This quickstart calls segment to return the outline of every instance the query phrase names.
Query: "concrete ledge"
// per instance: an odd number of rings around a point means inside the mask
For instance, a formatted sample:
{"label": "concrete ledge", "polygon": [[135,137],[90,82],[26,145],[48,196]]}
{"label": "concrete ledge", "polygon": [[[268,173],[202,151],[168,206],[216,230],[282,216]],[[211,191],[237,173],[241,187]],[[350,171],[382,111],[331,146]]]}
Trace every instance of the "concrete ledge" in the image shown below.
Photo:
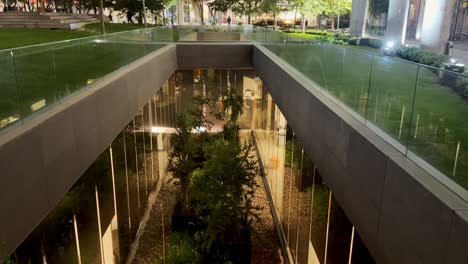
{"label": "concrete ledge", "polygon": [[3,188],[0,194],[0,252],[0,259],[11,253],[55,206],[72,186],[139,110],[173,73],[177,68],[176,45],[168,45],[97,81],[81,92],[72,95],[58,104],[31,118],[23,125],[16,126],[2,134],[0,138],[0,171],[4,172],[0,178],[0,184]]}
{"label": "concrete ledge", "polygon": [[178,70],[190,70],[198,68],[215,68],[219,69],[224,68],[252,68],[252,56],[253,48],[252,44],[230,43],[179,43],[177,46],[177,58]]}
{"label": "concrete ledge", "polygon": [[319,86],[279,58],[263,46],[255,45],[253,56],[254,69],[258,72],[266,87],[285,116],[288,122],[308,153],[350,220],[352,222],[377,263],[465,263],[467,258],[466,247],[468,233],[468,205],[465,201],[378,136],[370,129],[353,117],[354,114],[342,108],[332,99],[318,90]]}

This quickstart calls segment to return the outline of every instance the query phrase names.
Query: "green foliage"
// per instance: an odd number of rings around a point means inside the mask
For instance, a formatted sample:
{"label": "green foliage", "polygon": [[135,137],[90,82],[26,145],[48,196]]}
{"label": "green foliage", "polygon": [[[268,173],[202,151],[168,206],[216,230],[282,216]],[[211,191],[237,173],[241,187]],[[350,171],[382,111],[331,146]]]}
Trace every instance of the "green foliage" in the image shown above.
{"label": "green foliage", "polygon": [[[130,12],[132,14],[139,14],[138,20],[141,25],[142,21],[142,13],[147,10],[144,10],[143,9],[142,3],[141,1],[131,0],[119,0],[112,2],[112,6],[115,10],[119,10],[126,13]],[[145,6],[148,11],[153,12],[151,13],[158,12],[164,10],[165,6],[171,3],[171,1],[167,0],[145,0]]]}
{"label": "green foliage", "polygon": [[462,76],[458,76],[454,89],[454,91],[462,97],[466,99],[468,99],[468,77]]}
{"label": "green foliage", "polygon": [[332,43],[336,42],[335,41],[335,38],[330,36],[322,36],[317,39],[323,42]]}
{"label": "green foliage", "polygon": [[242,96],[236,94],[236,91],[233,89],[228,89],[228,91],[223,92],[222,97],[222,105],[223,105],[222,109],[214,114],[218,120],[227,120],[228,124],[232,125],[236,123],[239,117],[243,112],[243,100]]}
{"label": "green foliage", "polygon": [[181,264],[198,263],[202,263],[200,256],[197,249],[196,243],[190,235],[186,232],[175,232],[171,233],[170,242],[166,258],[166,263],[173,264]]}
{"label": "green foliage", "polygon": [[231,7],[232,11],[238,14],[243,14],[247,15],[248,19],[248,24],[250,24],[252,15],[261,11],[261,8],[263,4],[264,0],[240,0],[236,1],[234,0],[230,0],[231,4],[230,9]]}
{"label": "green foliage", "polygon": [[185,113],[180,113],[177,115],[176,126],[176,133],[171,138],[171,142],[173,149],[169,156],[168,172],[172,172],[172,178],[178,180],[173,182],[181,187],[181,197],[179,200],[181,203],[182,209],[188,209],[188,189],[190,182],[191,174],[197,165],[193,158],[197,147],[194,137],[191,132],[192,131],[192,127]]}
{"label": "green foliage", "polygon": [[204,129],[210,130],[212,128],[213,124],[212,122],[207,119],[205,114],[204,113],[204,108],[208,107],[212,109],[212,100],[209,99],[202,96],[195,96],[193,99],[193,103],[194,107],[188,111],[191,117],[191,126],[199,132]]}
{"label": "green foliage", "polygon": [[227,12],[232,5],[232,1],[228,0],[214,0],[212,1],[207,3],[210,9],[221,12]]}
{"label": "green foliage", "polygon": [[435,67],[440,68],[445,61],[449,58],[445,55],[433,53],[434,52],[424,51],[415,47],[401,47],[397,50],[396,55],[401,58],[407,60]]}
{"label": "green foliage", "polygon": [[253,155],[253,143],[249,141],[243,144],[236,140],[215,139],[211,144],[206,146],[205,152],[208,160],[203,164],[203,168],[196,170],[193,174],[192,186],[190,194],[191,202],[196,208],[201,218],[204,228],[197,232],[196,236],[204,255],[209,256],[214,260],[222,261],[226,254],[226,249],[229,244],[240,239],[244,230],[249,229],[252,219],[257,217],[256,212],[259,208],[254,206],[252,200],[257,186],[255,178],[258,172],[258,167]]}
{"label": "green foliage", "polygon": [[349,41],[348,39],[348,44],[351,45],[358,45],[358,38],[356,37],[350,37]]}
{"label": "green foliage", "polygon": [[369,38],[368,41],[368,46],[373,47],[371,48],[381,49],[383,45],[383,41],[382,39],[374,38]]}

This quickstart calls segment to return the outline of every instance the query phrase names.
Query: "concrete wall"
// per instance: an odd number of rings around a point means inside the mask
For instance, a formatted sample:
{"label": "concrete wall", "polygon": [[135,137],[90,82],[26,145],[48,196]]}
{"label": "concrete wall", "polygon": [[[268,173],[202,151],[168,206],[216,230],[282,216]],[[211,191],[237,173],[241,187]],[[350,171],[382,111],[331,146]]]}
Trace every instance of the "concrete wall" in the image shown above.
{"label": "concrete wall", "polygon": [[251,44],[213,43],[179,43],[177,46],[177,62],[179,70],[189,70],[197,68],[252,68],[252,60],[253,48]]}
{"label": "concrete wall", "polygon": [[171,75],[176,69],[176,45],[169,45],[94,83],[82,92],[71,96],[58,105],[30,119],[23,125],[15,127],[0,136],[0,185],[2,189],[0,193],[0,259],[14,250],[55,206],[84,172],[106,148],[122,129]]}
{"label": "concrete wall", "polygon": [[468,204],[454,193],[399,152],[368,128],[358,121],[348,112],[340,107],[331,99],[318,92],[314,84],[309,81],[300,73],[283,62],[265,48],[256,45],[253,57],[254,68],[258,72],[266,87],[320,172],[348,217],[355,227],[377,263],[465,263],[468,258],[466,247],[468,240]]}

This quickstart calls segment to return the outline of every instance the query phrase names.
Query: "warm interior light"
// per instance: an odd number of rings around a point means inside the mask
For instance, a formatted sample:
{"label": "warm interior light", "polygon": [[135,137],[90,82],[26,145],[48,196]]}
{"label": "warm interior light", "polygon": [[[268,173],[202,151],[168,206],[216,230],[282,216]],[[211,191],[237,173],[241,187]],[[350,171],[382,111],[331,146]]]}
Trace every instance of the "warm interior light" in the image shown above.
{"label": "warm interior light", "polygon": [[46,101],[47,100],[43,99],[41,100],[40,100],[32,104],[30,108],[31,108],[31,112],[32,110],[33,112],[38,110],[42,108],[46,105]]}

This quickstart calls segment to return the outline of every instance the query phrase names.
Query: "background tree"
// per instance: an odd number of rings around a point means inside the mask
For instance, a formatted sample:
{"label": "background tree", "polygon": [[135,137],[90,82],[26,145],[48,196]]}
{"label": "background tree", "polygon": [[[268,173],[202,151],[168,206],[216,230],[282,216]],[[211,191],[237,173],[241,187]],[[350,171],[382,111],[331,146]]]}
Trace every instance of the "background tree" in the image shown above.
{"label": "background tree", "polygon": [[294,0],[294,4],[299,12],[301,16],[301,26],[303,33],[305,33],[305,29],[306,25],[305,24],[307,15],[308,16],[313,17],[323,13],[327,4],[324,2],[329,0]]}
{"label": "background tree", "polygon": [[214,0],[207,3],[209,8],[209,11],[211,15],[214,19],[213,19],[215,24],[216,22],[216,13],[219,12],[226,12],[231,8],[234,3],[232,0]]}
{"label": "background tree", "polygon": [[[146,11],[147,10],[143,10],[143,8],[142,1],[134,0],[117,0],[114,6],[115,10],[118,10],[126,13],[137,14],[138,14],[138,23],[141,24],[143,23],[143,17]],[[146,0],[145,5],[146,9],[152,13],[156,13],[162,11],[160,10],[164,10],[165,4],[170,1],[160,0]]]}
{"label": "background tree", "polygon": [[338,17],[338,11],[339,9],[340,16],[348,15],[351,13],[352,1],[353,0],[323,0],[324,2],[324,8],[323,13],[331,18],[332,18],[332,29],[335,29],[335,24],[334,20]]}
{"label": "background tree", "polygon": [[243,15],[247,15],[249,25],[251,22],[251,16],[256,13],[260,13],[262,5],[265,0],[240,0],[238,1],[233,1],[233,5],[231,7],[232,11],[233,11],[238,14]]}

